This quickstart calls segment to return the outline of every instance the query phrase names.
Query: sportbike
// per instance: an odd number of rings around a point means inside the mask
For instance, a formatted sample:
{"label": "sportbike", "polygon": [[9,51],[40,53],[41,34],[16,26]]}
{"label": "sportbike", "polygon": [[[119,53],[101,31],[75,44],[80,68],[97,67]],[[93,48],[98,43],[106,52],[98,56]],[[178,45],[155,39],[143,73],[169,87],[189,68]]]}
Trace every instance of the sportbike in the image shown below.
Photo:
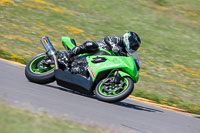
{"label": "sportbike", "polygon": [[[34,57],[30,60],[26,66],[25,70],[25,74],[28,80],[35,83],[42,84],[46,84],[55,81],[57,82],[57,84],[63,87],[84,93],[92,95],[96,95],[97,99],[107,102],[117,102],[122,100],[126,98],[131,94],[134,89],[134,84],[138,82],[139,74],[139,57],[136,51],[130,52],[127,53],[127,56],[116,56],[113,52],[100,48],[97,52],[91,53],[87,53],[76,56],[72,62],[68,63],[63,62],[59,59],[59,55],[64,52],[56,51],[49,38],[47,37],[42,37],[41,41],[46,51],[45,53],[42,53]],[[67,37],[62,37],[62,43],[65,49],[67,50],[71,49],[76,46],[74,39]],[[71,68],[75,65],[80,65],[78,62],[83,59],[85,63],[80,66],[84,68],[80,73],[73,73]]]}

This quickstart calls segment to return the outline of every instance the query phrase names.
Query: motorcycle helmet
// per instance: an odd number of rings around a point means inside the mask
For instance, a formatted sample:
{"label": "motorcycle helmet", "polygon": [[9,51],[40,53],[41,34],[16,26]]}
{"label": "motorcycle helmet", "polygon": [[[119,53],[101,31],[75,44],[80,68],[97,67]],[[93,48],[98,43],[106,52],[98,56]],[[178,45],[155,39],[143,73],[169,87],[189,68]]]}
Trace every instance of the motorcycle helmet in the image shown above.
{"label": "motorcycle helmet", "polygon": [[137,35],[137,33],[129,31],[130,32],[125,33],[122,38],[123,42],[125,46],[126,51],[130,53],[131,52],[132,53],[138,49],[140,47],[141,41],[140,37]]}

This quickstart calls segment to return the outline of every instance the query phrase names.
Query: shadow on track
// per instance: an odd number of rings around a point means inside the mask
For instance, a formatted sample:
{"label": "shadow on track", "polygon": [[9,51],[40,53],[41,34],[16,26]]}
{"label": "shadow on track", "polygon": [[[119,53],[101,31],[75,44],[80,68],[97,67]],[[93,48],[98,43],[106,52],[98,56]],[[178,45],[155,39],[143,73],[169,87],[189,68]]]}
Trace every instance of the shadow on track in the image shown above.
{"label": "shadow on track", "polygon": [[157,109],[153,109],[151,108],[145,107],[138,105],[133,104],[125,102],[122,101],[122,102],[113,103],[116,105],[129,108],[143,111],[152,112],[164,112]]}
{"label": "shadow on track", "polygon": [[200,117],[196,117],[194,118],[200,119]]}
{"label": "shadow on track", "polygon": [[[133,109],[142,111],[153,112],[164,112],[156,109],[155,109],[142,106],[133,104],[131,103],[126,102],[122,101],[121,102],[113,103],[109,103],[111,104],[119,106]],[[65,88],[57,86],[51,85],[46,85],[44,86],[50,87],[63,91],[75,94],[86,97],[94,99],[98,99],[94,96],[92,95],[89,95],[75,91]],[[107,102],[102,102],[105,103]]]}
{"label": "shadow on track", "polygon": [[69,89],[63,87],[52,85],[48,85],[50,84],[46,85],[43,86],[51,87],[62,91],[63,91],[75,94],[82,96],[88,97],[89,98],[96,99],[96,97],[92,95],[88,95],[83,93],[80,93],[80,92]]}

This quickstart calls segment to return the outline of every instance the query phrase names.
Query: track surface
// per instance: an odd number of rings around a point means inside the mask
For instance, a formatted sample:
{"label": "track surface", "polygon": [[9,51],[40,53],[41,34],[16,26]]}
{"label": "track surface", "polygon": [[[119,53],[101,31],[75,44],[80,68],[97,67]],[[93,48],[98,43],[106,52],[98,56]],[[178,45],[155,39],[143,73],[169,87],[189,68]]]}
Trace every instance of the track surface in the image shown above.
{"label": "track surface", "polygon": [[53,115],[64,117],[68,119],[90,125],[96,125],[100,127],[107,128],[126,133],[130,132],[137,133],[200,133],[200,118],[196,118],[171,111],[162,109],[139,102],[132,100],[127,99],[121,102],[115,104],[111,104],[98,101],[95,97],[83,95],[66,89],[58,86],[54,83],[47,85],[40,85],[32,83],[27,81],[24,74],[24,67],[8,63],[0,60],[0,100],[4,101],[10,105],[14,105],[19,107],[23,107],[35,112],[41,111],[45,111]]}

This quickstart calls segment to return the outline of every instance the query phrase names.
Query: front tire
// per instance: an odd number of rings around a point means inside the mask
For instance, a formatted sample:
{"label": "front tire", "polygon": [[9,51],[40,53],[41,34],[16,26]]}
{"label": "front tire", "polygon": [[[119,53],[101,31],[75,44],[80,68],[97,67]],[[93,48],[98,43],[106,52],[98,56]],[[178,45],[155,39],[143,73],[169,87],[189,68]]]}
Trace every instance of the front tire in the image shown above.
{"label": "front tire", "polygon": [[[134,84],[133,80],[129,77],[122,77],[123,87],[123,89],[122,87],[120,91],[120,89],[115,92],[113,91],[114,92],[109,92],[106,90],[105,89],[103,83],[105,79],[101,80],[97,85],[95,89],[95,94],[98,100],[111,103],[118,102],[126,98],[131,94],[134,89]],[[114,90],[115,88],[115,84],[113,88]]]}
{"label": "front tire", "polygon": [[54,70],[54,66],[46,66],[46,69],[42,69],[38,68],[38,63],[44,59],[47,55],[45,53],[41,53],[43,54],[40,54],[31,59],[26,66],[25,70],[25,74],[27,78],[30,82],[32,82],[40,84],[45,84],[50,83],[54,81],[55,81]]}

